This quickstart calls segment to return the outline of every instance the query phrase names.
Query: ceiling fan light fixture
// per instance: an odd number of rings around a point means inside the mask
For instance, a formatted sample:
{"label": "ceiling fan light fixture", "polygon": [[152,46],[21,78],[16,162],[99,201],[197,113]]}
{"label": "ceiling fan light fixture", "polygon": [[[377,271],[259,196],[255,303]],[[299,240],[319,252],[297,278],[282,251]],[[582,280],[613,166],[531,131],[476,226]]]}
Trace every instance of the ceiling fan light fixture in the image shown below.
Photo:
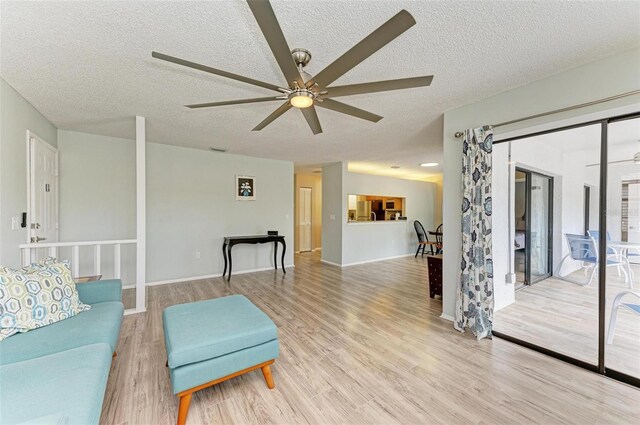
{"label": "ceiling fan light fixture", "polygon": [[289,94],[289,100],[292,106],[300,109],[307,108],[313,105],[315,97],[315,94],[309,90],[303,89],[301,90],[296,90]]}

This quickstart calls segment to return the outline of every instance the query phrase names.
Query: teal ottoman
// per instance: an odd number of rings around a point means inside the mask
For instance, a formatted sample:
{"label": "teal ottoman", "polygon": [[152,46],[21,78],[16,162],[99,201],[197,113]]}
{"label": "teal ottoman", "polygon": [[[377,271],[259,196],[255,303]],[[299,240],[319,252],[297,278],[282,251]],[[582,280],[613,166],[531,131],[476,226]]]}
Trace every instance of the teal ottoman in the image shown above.
{"label": "teal ottoman", "polygon": [[181,425],[185,424],[192,393],[240,375],[260,368],[270,389],[275,388],[270,368],[279,354],[279,345],[277,328],[270,318],[242,295],[234,295],[221,298],[171,306],[163,311],[163,326],[172,390],[180,399],[177,424]]}

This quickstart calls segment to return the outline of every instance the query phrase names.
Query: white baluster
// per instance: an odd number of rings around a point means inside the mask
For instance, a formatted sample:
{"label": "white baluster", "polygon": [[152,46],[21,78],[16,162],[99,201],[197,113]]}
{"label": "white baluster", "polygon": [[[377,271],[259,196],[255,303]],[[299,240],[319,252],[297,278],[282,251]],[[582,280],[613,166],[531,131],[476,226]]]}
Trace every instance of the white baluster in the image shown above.
{"label": "white baluster", "polygon": [[121,279],[121,245],[119,244],[115,244],[114,247],[114,278],[117,279]]}
{"label": "white baluster", "polygon": [[99,245],[95,245],[94,256],[94,275],[97,275],[96,276],[101,274],[101,245],[97,244]]}
{"label": "white baluster", "polygon": [[49,256],[57,259],[57,247],[50,247],[49,250]]}
{"label": "white baluster", "polygon": [[77,245],[73,245],[72,248],[72,259],[73,277],[75,278],[79,277],[79,246]]}

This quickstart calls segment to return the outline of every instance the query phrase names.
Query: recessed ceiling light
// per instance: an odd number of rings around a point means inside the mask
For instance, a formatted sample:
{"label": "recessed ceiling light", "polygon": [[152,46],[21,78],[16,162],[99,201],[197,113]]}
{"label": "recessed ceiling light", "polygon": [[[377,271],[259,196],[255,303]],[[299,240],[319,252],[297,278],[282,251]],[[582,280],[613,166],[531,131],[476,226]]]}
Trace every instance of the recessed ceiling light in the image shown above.
{"label": "recessed ceiling light", "polygon": [[395,169],[399,169],[401,167],[397,165],[393,165],[389,168]]}
{"label": "recessed ceiling light", "polygon": [[422,167],[434,167],[440,164],[433,162],[426,162],[419,165]]}

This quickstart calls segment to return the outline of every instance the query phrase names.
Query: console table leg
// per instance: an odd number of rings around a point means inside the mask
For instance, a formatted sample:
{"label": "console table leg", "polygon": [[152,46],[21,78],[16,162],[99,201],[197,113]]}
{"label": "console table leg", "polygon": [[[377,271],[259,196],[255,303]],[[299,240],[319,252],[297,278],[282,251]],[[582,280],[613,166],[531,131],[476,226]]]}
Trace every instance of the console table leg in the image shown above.
{"label": "console table leg", "polygon": [[224,278],[226,274],[228,261],[227,260],[226,244],[223,241],[222,249],[224,260],[224,265],[223,278]]}
{"label": "console table leg", "polygon": [[274,242],[274,265],[276,271],[277,269],[277,260],[278,244],[277,240],[275,241]]}
{"label": "console table leg", "polygon": [[228,255],[229,269],[228,280],[229,282],[231,278],[232,268],[232,256],[231,254],[232,244],[229,244],[227,250],[228,248]]}
{"label": "console table leg", "polygon": [[281,264],[283,272],[284,273],[286,274],[286,271],[284,263],[285,256],[286,250],[286,244],[283,238],[282,243],[283,247],[281,260]]}

